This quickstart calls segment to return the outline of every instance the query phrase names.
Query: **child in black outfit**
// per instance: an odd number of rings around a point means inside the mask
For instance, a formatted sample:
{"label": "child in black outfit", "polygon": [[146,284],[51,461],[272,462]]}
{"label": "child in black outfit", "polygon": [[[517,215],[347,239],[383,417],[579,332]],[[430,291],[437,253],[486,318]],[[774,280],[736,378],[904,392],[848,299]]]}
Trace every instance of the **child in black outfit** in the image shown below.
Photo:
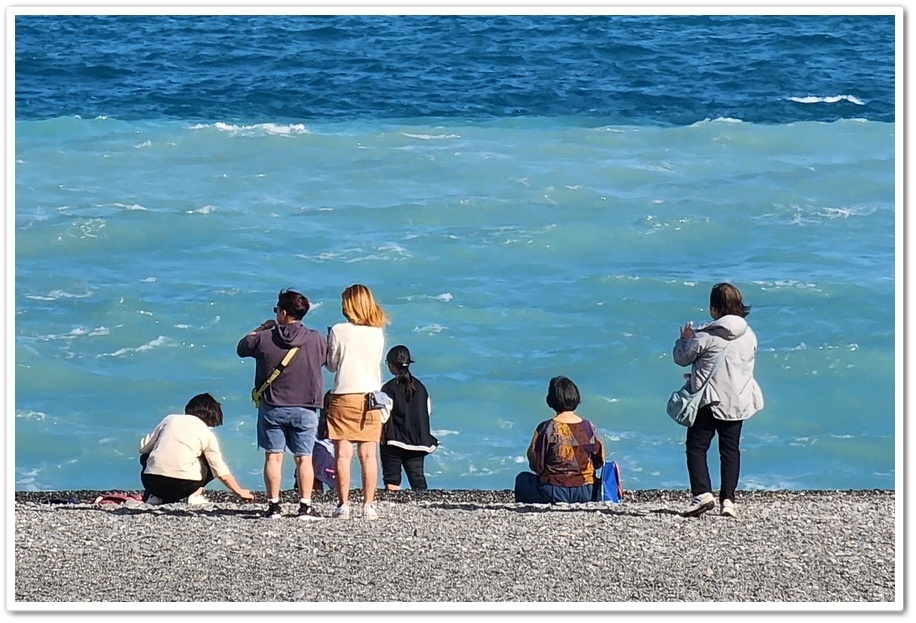
{"label": "child in black outfit", "polygon": [[393,404],[389,419],[382,427],[380,450],[383,478],[387,490],[399,490],[403,468],[411,488],[415,490],[427,490],[427,483],[424,473],[424,460],[426,455],[434,451],[439,443],[438,439],[431,435],[429,419],[431,404],[427,390],[421,381],[411,374],[408,366],[414,362],[407,347],[402,344],[391,348],[386,357],[386,363],[390,371],[395,377],[384,384],[381,389],[392,398]]}

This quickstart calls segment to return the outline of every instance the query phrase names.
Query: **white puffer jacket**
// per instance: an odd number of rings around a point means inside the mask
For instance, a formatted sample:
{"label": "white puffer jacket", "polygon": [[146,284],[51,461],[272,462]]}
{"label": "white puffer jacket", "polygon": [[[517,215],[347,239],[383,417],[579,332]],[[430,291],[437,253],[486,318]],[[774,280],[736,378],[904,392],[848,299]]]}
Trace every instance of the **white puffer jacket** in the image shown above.
{"label": "white puffer jacket", "polygon": [[674,362],[681,366],[692,365],[690,388],[694,392],[709,375],[720,352],[729,344],[728,350],[704,392],[700,405],[711,405],[714,417],[724,420],[746,420],[764,407],[762,391],[753,376],[757,346],[757,337],[744,318],[734,315],[727,315],[695,329],[694,335],[689,339],[677,339],[673,349]]}

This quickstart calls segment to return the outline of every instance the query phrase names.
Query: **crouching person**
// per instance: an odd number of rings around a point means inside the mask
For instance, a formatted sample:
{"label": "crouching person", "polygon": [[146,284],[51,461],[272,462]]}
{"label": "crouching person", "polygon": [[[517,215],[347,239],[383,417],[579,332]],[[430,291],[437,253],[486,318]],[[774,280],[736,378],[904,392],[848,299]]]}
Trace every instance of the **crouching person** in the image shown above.
{"label": "crouching person", "polygon": [[592,423],[578,416],[574,411],[580,402],[579,390],[571,380],[561,375],[550,379],[546,403],[556,414],[553,418],[540,423],[535,430],[527,455],[531,472],[522,472],[516,477],[514,493],[516,503],[578,503],[592,501],[595,486],[595,471],[605,463],[605,450],[596,428]]}
{"label": "crouching person", "polygon": [[243,501],[253,501],[253,494],[247,489],[241,488],[230,472],[222,456],[217,438],[211,428],[219,426],[224,422],[220,403],[207,392],[193,397],[186,405],[184,414],[169,414],[140,443],[141,480],[144,490],[143,501],[149,504],[173,503],[186,499],[190,505],[205,504],[207,500],[203,495],[203,488],[215,478],[219,480]]}

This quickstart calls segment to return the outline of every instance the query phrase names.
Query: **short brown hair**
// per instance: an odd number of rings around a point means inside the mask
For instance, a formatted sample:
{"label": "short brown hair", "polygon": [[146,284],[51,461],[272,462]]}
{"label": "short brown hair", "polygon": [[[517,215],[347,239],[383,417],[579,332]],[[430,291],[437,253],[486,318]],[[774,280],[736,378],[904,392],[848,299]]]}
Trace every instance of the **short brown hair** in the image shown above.
{"label": "short brown hair", "polygon": [[734,315],[742,317],[746,317],[750,312],[750,306],[744,305],[740,291],[735,286],[724,282],[714,285],[710,294],[710,308],[715,308],[722,315]]}

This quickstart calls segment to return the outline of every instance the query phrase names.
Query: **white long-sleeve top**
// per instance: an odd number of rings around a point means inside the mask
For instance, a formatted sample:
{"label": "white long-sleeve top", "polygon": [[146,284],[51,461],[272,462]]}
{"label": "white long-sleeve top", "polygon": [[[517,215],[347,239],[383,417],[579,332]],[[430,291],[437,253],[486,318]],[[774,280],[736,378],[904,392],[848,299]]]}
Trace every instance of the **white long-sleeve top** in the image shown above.
{"label": "white long-sleeve top", "polygon": [[197,416],[185,414],[172,414],[165,417],[150,434],[141,439],[139,450],[140,454],[150,454],[144,473],[188,480],[199,480],[202,476],[201,465],[198,457],[204,456],[216,478],[227,476],[230,472],[222,456],[217,438],[211,429]]}
{"label": "white long-sleeve top", "polygon": [[365,326],[344,322],[332,326],[328,336],[328,346],[327,369],[335,374],[333,386],[331,390],[332,394],[362,394],[381,390],[381,365],[385,343],[383,330],[377,327]]}

